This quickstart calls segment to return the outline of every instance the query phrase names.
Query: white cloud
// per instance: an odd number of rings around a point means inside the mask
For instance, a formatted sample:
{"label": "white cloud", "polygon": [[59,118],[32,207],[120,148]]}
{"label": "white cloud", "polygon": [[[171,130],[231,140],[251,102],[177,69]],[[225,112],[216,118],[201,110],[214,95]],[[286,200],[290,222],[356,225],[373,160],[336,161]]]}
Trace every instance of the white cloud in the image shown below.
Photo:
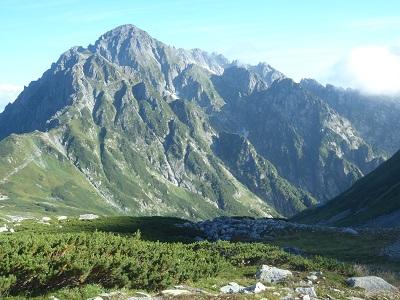
{"label": "white cloud", "polygon": [[331,69],[325,81],[344,87],[350,87],[359,89],[367,93],[376,94],[387,94],[392,95],[400,93],[400,53],[394,47],[378,46],[367,46],[363,47],[353,48],[348,55]]}
{"label": "white cloud", "polygon": [[4,108],[8,103],[13,102],[21,91],[22,91],[23,87],[18,85],[5,83],[0,83],[0,112],[2,112]]}

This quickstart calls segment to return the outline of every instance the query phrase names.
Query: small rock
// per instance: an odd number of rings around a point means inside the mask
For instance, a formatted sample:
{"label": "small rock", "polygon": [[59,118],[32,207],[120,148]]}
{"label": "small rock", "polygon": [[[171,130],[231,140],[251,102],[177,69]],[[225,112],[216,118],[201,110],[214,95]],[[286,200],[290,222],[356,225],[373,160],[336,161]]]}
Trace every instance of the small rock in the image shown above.
{"label": "small rock", "polygon": [[307,295],[311,297],[317,297],[317,295],[315,291],[315,288],[313,287],[298,287],[295,289],[295,293],[296,292],[303,295]]}
{"label": "small rock", "polygon": [[15,233],[15,230],[12,228],[10,228],[9,231],[11,233]]}
{"label": "small rock", "polygon": [[79,216],[79,220],[91,220],[98,219],[99,217],[98,215],[92,214],[84,214]]}
{"label": "small rock", "polygon": [[319,278],[315,275],[309,275],[311,276],[307,276],[307,279],[311,281],[315,281]]}
{"label": "small rock", "polygon": [[58,216],[57,219],[59,221],[67,220],[69,218],[66,216]]}
{"label": "small rock", "polygon": [[177,289],[168,289],[166,290],[161,291],[161,294],[165,296],[169,296],[173,297],[175,296],[190,295],[193,293],[187,290]]}
{"label": "small rock", "polygon": [[260,282],[257,282],[256,284],[245,288],[244,290],[250,293],[259,293],[265,291],[266,289],[265,285]]}
{"label": "small rock", "polygon": [[399,290],[398,289],[381,278],[376,276],[367,276],[363,277],[352,277],[347,279],[346,282],[349,286],[358,288],[362,288],[368,293],[372,294],[376,294],[388,292],[396,292]]}
{"label": "small rock", "polygon": [[278,268],[266,265],[262,265],[260,269],[258,270],[256,274],[256,278],[262,281],[272,283],[278,282],[283,280],[293,275],[291,271]]}
{"label": "small rock", "polygon": [[229,284],[220,288],[220,292],[226,294],[233,294],[242,292],[244,289],[244,287],[234,282],[230,282]]}
{"label": "small rock", "polygon": [[43,222],[47,222],[51,221],[51,218],[49,217],[42,217],[41,221]]}
{"label": "small rock", "polygon": [[300,298],[303,300],[311,300],[310,296],[308,295],[304,295]]}
{"label": "small rock", "polygon": [[5,223],[3,227],[0,227],[0,233],[3,232],[8,232],[8,228],[6,224]]}
{"label": "small rock", "polygon": [[323,274],[323,272],[321,271],[312,271],[314,272],[310,272],[310,275],[318,276],[322,276]]}

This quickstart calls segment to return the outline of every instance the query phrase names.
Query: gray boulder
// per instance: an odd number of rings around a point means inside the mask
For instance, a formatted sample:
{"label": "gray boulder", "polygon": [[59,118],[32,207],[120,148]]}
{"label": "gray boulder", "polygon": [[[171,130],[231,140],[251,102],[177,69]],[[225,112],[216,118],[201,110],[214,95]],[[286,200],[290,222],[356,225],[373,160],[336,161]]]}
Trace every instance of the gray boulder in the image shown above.
{"label": "gray boulder", "polygon": [[364,289],[367,293],[373,294],[386,293],[391,293],[398,292],[398,288],[395,287],[387,282],[383,279],[379,277],[375,276],[366,276],[364,277],[352,277],[347,279],[346,281],[349,286],[356,288],[360,288]]}
{"label": "gray boulder", "polygon": [[276,268],[276,267],[266,265],[262,265],[260,269],[258,270],[256,274],[256,278],[262,281],[270,283],[273,283],[281,281],[293,275],[291,271],[283,269]]}
{"label": "gray boulder", "polygon": [[295,289],[296,292],[300,294],[314,298],[318,297],[317,296],[316,292],[314,287],[299,287]]}
{"label": "gray boulder", "polygon": [[240,293],[244,291],[245,287],[241,286],[238,284],[234,282],[230,282],[229,284],[220,288],[220,292],[226,294],[233,294]]}

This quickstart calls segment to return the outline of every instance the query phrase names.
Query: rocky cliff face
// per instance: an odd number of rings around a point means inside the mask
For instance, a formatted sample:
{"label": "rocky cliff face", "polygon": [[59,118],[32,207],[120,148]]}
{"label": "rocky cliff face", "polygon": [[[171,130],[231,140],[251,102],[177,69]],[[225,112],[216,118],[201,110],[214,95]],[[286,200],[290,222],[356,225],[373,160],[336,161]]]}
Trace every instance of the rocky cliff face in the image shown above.
{"label": "rocky cliff face", "polygon": [[389,157],[400,149],[400,136],[396,133],[400,127],[400,99],[395,97],[383,96],[372,96],[364,95],[358,91],[349,89],[345,90],[331,85],[323,86],[314,80],[310,79],[303,79],[300,83],[301,86],[321,99],[343,116],[349,120],[360,136],[376,150],[382,152],[384,155]]}
{"label": "rocky cliff face", "polygon": [[7,199],[1,202],[3,214],[22,212],[35,213],[44,210],[55,212],[65,211],[69,213],[86,212],[175,215],[190,218],[204,218],[218,215],[235,214],[266,216],[279,214],[291,215],[318,202],[324,201],[346,189],[356,180],[376,167],[382,160],[347,119],[328,103],[301,85],[295,83],[267,64],[252,66],[231,63],[220,55],[206,53],[200,50],[183,50],[166,45],[132,25],[125,25],[108,32],[87,48],[78,47],[68,50],[37,82],[32,82],[0,116],[0,193]]}

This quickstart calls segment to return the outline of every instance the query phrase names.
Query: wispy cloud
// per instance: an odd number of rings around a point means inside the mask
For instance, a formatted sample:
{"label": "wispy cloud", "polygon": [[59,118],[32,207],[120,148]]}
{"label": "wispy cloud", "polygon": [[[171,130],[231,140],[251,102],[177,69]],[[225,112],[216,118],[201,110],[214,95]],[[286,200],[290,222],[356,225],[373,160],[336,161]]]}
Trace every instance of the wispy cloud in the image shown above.
{"label": "wispy cloud", "polygon": [[367,93],[378,94],[400,94],[400,54],[397,47],[381,46],[363,46],[354,48],[340,61],[330,70],[327,81],[341,86],[357,88]]}
{"label": "wispy cloud", "polygon": [[4,108],[8,103],[13,102],[18,95],[21,91],[23,87],[18,85],[6,83],[0,83],[0,112],[2,112]]}

